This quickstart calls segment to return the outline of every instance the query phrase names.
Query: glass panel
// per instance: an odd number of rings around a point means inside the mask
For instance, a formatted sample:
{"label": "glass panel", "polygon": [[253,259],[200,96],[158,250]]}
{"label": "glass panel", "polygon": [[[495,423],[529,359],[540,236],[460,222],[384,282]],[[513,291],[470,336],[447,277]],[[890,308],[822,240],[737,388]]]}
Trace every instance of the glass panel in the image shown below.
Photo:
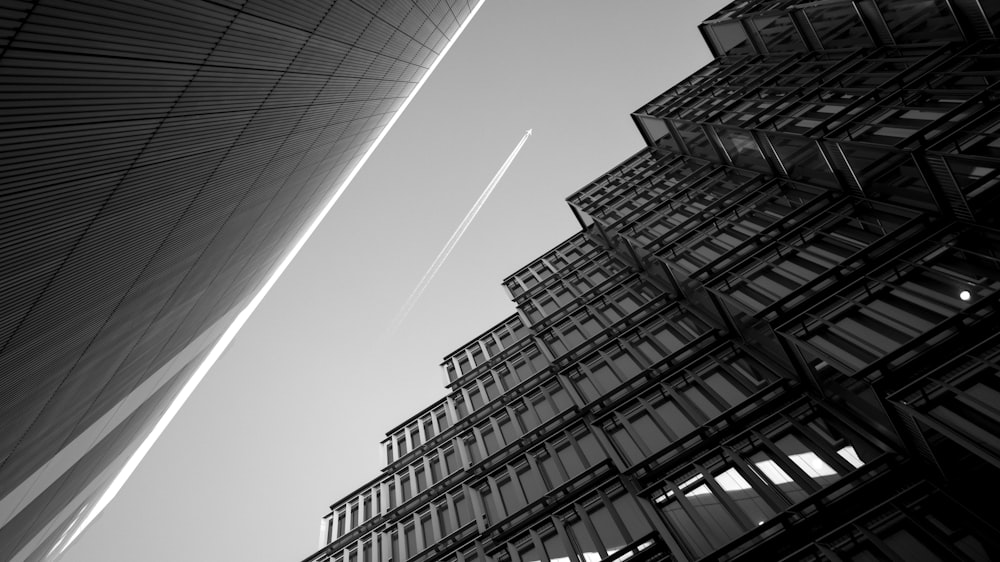
{"label": "glass panel", "polygon": [[446,536],[454,531],[451,521],[450,514],[447,503],[442,503],[437,506],[437,511],[438,523],[441,529],[442,536]]}
{"label": "glass panel", "polygon": [[787,174],[790,178],[829,187],[836,186],[836,180],[831,169],[815,144],[812,140],[781,135],[769,134],[768,138]]}
{"label": "glass panel", "polygon": [[768,51],[772,52],[804,51],[806,48],[788,15],[768,15],[755,17],[749,21],[757,30],[765,44]]}
{"label": "glass panel", "polygon": [[734,165],[738,167],[750,169],[761,172],[769,173],[771,169],[764,157],[759,145],[752,135],[744,131],[722,127],[714,127],[717,135],[724,149],[728,154]]}
{"label": "glass panel", "polygon": [[630,421],[633,429],[636,433],[638,438],[645,444],[650,453],[654,453],[670,444],[670,441],[659,428],[646,411],[640,411],[639,415],[631,416]]}
{"label": "glass panel", "polygon": [[754,50],[747,37],[745,32],[739,22],[730,21],[706,25],[717,49],[723,54],[746,54],[753,53]]}
{"label": "glass panel", "polygon": [[825,486],[839,479],[840,475],[828,464],[798,438],[793,435],[786,435],[775,442],[776,446],[801,470],[808,476],[812,478],[821,486]]}
{"label": "glass panel", "polygon": [[865,27],[859,18],[853,3],[846,2],[823,5],[815,8],[805,8],[804,10],[812,27],[825,49],[856,48],[864,46],[873,46],[871,39],[865,31]]}
{"label": "glass panel", "polygon": [[436,542],[430,515],[428,514],[420,517],[420,521],[422,534],[425,549],[426,548],[432,545]]}
{"label": "glass panel", "polygon": [[567,527],[569,533],[573,538],[579,550],[577,560],[579,562],[597,562],[602,558],[595,540],[591,535],[585,524],[579,518],[570,523]]}
{"label": "glass panel", "polygon": [[472,506],[470,501],[464,493],[459,493],[454,496],[454,503],[458,520],[460,525],[464,525],[472,521],[474,517]]}
{"label": "glass panel", "polygon": [[676,434],[678,438],[683,436],[693,431],[695,426],[676,404],[671,400],[665,400],[654,408],[669,428]]}
{"label": "glass panel", "polygon": [[559,458],[569,477],[572,478],[584,471],[584,466],[573,446],[569,441],[564,441],[554,447]]}
{"label": "glass panel", "polygon": [[767,504],[759,494],[741,474],[733,467],[715,477],[718,484],[732,498],[736,504],[748,517],[753,522],[759,525],[774,515],[774,511]]}
{"label": "glass panel", "polygon": [[526,501],[521,489],[517,482],[512,480],[508,476],[498,480],[498,488],[508,515],[509,516],[526,506]]}
{"label": "glass panel", "polygon": [[517,469],[517,475],[527,500],[530,503],[542,497],[548,491],[541,479],[539,473],[531,468],[530,464],[525,464]]}
{"label": "glass panel", "polygon": [[587,513],[602,542],[609,554],[616,552],[627,543],[621,531],[615,523],[609,510],[602,503],[587,508]]}
{"label": "glass panel", "polygon": [[678,500],[668,501],[665,507],[667,518],[686,541],[699,555],[703,555],[736,538],[744,532],[740,524],[712,492],[700,477],[695,480],[684,496],[693,511],[689,513]]}
{"label": "glass panel", "polygon": [[619,517],[620,517],[629,536],[629,541],[634,541],[645,535],[653,530],[649,522],[641,510],[635,499],[627,493],[622,492],[611,499],[612,503]]}
{"label": "glass panel", "polygon": [[578,444],[591,467],[606,459],[606,455],[594,435],[590,431],[577,436]]}
{"label": "glass panel", "polygon": [[755,469],[762,478],[771,482],[777,486],[789,499],[792,503],[796,503],[805,499],[810,494],[797,482],[776,462],[763,452],[760,452],[753,455],[750,459]]}

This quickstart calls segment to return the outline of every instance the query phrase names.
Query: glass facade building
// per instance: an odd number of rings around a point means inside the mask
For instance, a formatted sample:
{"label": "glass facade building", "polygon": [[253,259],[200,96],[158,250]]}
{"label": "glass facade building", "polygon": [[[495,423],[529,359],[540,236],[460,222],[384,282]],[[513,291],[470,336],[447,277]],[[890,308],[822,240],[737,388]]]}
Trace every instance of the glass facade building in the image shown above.
{"label": "glass facade building", "polygon": [[465,0],[173,0],[166,2],[139,0],[11,0],[0,3],[0,560],[35,560],[57,555],[93,515],[113,480],[197,368],[357,166],[477,6]]}
{"label": "glass facade building", "polygon": [[700,26],[715,60],[632,114],[646,147],[568,198],[582,230],[503,281],[518,311],[444,359],[449,394],[388,433],[382,474],[335,504],[321,522],[321,548],[307,562],[437,561],[454,562],[550,562],[742,560],[832,561],[907,560],[985,561],[1000,558],[1000,534],[995,513],[1000,462],[1000,385],[997,301],[1000,296],[1000,232],[996,231],[1000,190],[999,5],[977,0],[745,0],[732,3]]}

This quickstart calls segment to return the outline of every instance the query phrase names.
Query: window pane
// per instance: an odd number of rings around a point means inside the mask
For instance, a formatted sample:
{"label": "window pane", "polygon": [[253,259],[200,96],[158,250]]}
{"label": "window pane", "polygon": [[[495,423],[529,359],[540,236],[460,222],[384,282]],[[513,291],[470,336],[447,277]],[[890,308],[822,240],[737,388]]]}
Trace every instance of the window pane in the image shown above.
{"label": "window pane", "polygon": [[761,524],[775,514],[758,493],[740,473],[733,467],[715,477],[718,484],[732,498],[736,504],[748,517],[754,524]]}
{"label": "window pane", "polygon": [[594,507],[588,508],[587,513],[599,535],[601,540],[609,554],[620,550],[626,543],[625,539],[621,531],[615,523],[610,512],[602,503]]}

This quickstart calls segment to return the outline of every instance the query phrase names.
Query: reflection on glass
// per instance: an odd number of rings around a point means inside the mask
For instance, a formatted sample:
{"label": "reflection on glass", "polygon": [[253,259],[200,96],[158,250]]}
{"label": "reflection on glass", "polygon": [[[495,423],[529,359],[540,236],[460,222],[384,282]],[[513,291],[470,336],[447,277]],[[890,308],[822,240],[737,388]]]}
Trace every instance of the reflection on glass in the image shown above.
{"label": "reflection on glass", "polygon": [[837,451],[838,455],[844,459],[855,468],[863,467],[864,463],[859,457],[853,446],[847,446]]}
{"label": "reflection on glass", "polygon": [[792,478],[776,463],[772,459],[765,460],[756,462],[755,465],[764,476],[773,483],[778,485],[792,482]]}
{"label": "reflection on glass", "polygon": [[838,473],[815,454],[811,452],[789,455],[789,457],[804,473],[813,478],[818,478],[826,476],[836,475]]}

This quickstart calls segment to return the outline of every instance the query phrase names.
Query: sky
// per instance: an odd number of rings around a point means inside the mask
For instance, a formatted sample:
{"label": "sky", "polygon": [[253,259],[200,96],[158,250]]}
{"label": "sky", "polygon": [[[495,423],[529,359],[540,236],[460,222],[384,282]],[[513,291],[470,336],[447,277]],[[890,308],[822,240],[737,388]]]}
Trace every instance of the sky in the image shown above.
{"label": "sky", "polygon": [[[331,504],[378,475],[383,463],[379,445],[388,430],[446,394],[440,360],[515,311],[500,281],[580,229],[564,199],[641,148],[642,140],[628,114],[711,60],[696,25],[727,2],[720,0],[488,0],[324,221],[163,434],[115,499],[65,553],[62,562],[272,561],[304,559],[318,548],[319,522]],[[381,336],[448,239],[528,128],[535,131],[421,298],[389,340]]]}

